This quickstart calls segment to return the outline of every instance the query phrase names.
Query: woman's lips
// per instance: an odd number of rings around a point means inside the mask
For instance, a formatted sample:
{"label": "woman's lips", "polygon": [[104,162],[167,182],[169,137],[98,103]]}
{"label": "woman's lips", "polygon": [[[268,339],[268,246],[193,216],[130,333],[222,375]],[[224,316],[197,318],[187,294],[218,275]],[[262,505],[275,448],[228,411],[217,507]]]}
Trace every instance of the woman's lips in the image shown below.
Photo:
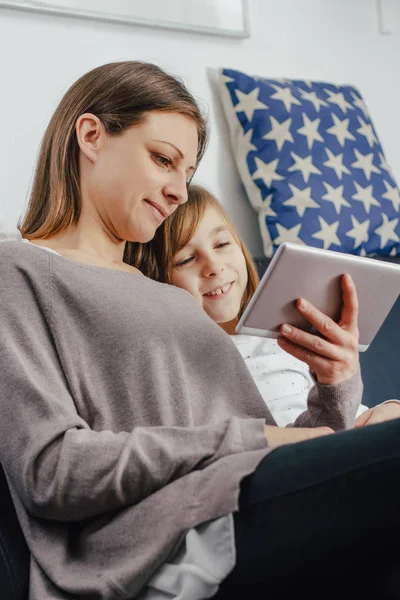
{"label": "woman's lips", "polygon": [[152,212],[152,213],[158,222],[158,223],[162,223],[166,217],[166,215],[164,212],[163,208],[159,206],[159,205],[148,200],[145,200],[146,204],[148,205]]}

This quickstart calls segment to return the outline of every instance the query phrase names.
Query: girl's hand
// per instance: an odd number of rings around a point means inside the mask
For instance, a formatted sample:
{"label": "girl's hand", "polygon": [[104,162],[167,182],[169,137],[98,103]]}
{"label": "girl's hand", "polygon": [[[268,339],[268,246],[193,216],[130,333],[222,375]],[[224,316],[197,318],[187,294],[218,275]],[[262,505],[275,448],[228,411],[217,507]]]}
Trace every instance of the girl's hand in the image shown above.
{"label": "girl's hand", "polygon": [[300,313],[320,332],[322,337],[305,332],[292,326],[282,325],[278,342],[281,347],[290,354],[307,363],[315,374],[319,383],[333,385],[338,384],[348,379],[359,370],[359,356],[358,343],[359,339],[358,324],[358,301],[356,289],[350,274],[344,274],[341,280],[343,303],[340,321],[336,323],[304,299],[297,300],[297,307]]}
{"label": "girl's hand", "polygon": [[265,430],[269,448],[278,447],[286,444],[299,442],[334,433],[334,431],[329,427],[302,428],[290,427],[269,426],[265,426]]}
{"label": "girl's hand", "polygon": [[382,404],[376,406],[364,412],[356,419],[355,423],[355,427],[362,427],[362,426],[374,424],[394,419],[400,418],[400,403],[395,401],[391,402],[389,401]]}

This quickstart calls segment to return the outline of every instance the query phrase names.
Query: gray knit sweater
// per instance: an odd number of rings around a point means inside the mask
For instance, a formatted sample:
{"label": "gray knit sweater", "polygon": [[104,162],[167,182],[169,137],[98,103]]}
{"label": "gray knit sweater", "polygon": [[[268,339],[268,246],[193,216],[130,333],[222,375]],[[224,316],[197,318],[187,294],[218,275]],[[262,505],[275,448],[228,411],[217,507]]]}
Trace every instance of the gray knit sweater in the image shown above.
{"label": "gray knit sweater", "polygon": [[[171,557],[191,527],[237,510],[240,479],[252,472],[268,451],[264,424],[275,424],[240,355],[227,334],[211,322],[188,293],[134,274],[83,264],[19,242],[0,243],[0,455],[22,528],[31,551],[30,600],[93,599],[120,600],[133,598],[162,563]],[[324,424],[320,415],[337,414],[337,429],[352,425],[361,394],[359,375],[339,386],[319,386],[310,393],[312,411],[300,417],[301,425]]]}

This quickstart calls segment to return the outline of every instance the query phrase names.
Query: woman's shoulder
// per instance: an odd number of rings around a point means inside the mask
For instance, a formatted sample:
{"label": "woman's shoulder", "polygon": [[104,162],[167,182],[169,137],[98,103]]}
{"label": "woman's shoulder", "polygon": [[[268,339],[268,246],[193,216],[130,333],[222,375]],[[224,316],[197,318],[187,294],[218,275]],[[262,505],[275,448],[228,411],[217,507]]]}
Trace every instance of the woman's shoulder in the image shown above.
{"label": "woman's shoulder", "polygon": [[22,240],[17,241],[7,240],[0,242],[0,280],[4,281],[6,276],[14,274],[19,277],[28,272],[32,274],[32,276],[35,271],[40,279],[48,270],[46,267],[49,261],[47,253],[33,250],[30,243],[26,243]]}

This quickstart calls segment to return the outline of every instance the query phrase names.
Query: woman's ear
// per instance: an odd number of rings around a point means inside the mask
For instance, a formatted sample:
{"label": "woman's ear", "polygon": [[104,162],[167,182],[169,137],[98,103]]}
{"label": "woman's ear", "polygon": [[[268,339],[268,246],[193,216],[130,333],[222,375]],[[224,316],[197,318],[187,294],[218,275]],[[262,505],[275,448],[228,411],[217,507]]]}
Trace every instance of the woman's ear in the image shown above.
{"label": "woman's ear", "polygon": [[90,162],[97,162],[98,154],[104,140],[106,133],[104,126],[100,119],[96,116],[90,113],[83,113],[77,120],[75,128],[77,140],[81,151]]}

